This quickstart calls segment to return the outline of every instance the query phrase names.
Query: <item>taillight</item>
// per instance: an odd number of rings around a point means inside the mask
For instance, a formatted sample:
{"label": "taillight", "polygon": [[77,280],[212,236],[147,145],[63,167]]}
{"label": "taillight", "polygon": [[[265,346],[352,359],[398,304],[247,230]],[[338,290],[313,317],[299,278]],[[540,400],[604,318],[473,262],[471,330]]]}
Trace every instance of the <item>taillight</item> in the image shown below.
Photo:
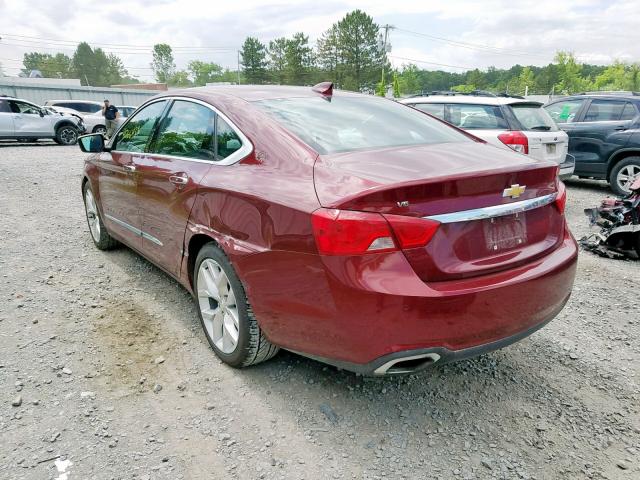
{"label": "taillight", "polygon": [[413,248],[426,245],[432,238],[440,224],[431,220],[393,215],[383,215],[376,213],[321,208],[312,213],[312,224],[314,235],[319,253],[326,255],[352,255],[393,251],[399,249]]}
{"label": "taillight", "polygon": [[561,214],[563,214],[565,210],[567,198],[566,187],[562,181],[558,181],[558,188],[556,197],[555,202],[556,207]]}
{"label": "taillight", "polygon": [[381,214],[322,208],[312,213],[312,226],[318,249],[321,254],[330,255],[347,255],[396,250],[396,246],[389,225]]}
{"label": "taillight", "polygon": [[523,132],[519,131],[510,131],[498,135],[498,139],[503,143],[517,152],[525,154],[529,154],[528,138]]}
{"label": "taillight", "polygon": [[391,226],[401,248],[405,249],[425,246],[431,239],[436,232],[441,223],[433,220],[395,215],[383,215]]}

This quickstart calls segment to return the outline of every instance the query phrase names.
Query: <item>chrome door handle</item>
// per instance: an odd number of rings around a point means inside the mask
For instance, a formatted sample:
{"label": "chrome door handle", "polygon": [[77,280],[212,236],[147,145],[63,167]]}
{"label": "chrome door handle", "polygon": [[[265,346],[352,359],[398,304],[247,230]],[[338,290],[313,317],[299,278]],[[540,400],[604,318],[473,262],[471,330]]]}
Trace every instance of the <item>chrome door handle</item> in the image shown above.
{"label": "chrome door handle", "polygon": [[132,164],[126,164],[122,166],[126,171],[131,172],[135,172],[136,168],[136,166]]}
{"label": "chrome door handle", "polygon": [[177,185],[184,185],[188,183],[189,178],[186,174],[182,173],[184,174],[175,174],[170,176],[169,179],[170,182]]}

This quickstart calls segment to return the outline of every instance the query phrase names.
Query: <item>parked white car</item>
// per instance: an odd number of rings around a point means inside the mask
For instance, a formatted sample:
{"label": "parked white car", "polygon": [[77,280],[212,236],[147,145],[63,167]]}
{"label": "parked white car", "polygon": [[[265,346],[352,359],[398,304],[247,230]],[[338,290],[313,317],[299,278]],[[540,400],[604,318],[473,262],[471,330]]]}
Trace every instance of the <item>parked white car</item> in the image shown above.
{"label": "parked white car", "polygon": [[528,100],[521,97],[498,96],[487,94],[452,94],[450,93],[407,98],[400,102],[435,116],[469,132],[491,144],[504,148],[510,148],[518,152],[535,158],[549,160],[558,164],[560,178],[564,179],[573,175],[576,160],[568,153],[568,136],[556,124],[542,107],[542,103]]}
{"label": "parked white car", "polygon": [[40,139],[52,139],[61,145],[72,145],[76,143],[79,135],[85,132],[85,127],[82,120],[79,116],[53,112],[30,102],[1,94],[0,99],[0,139],[13,139],[21,141],[34,141]]}
{"label": "parked white car", "polygon": [[[103,102],[93,101],[69,100],[49,100],[44,104],[60,111],[72,111],[82,116],[85,125],[87,133],[106,133],[104,117],[101,112]],[[136,108],[132,106],[115,106],[121,114],[117,121],[118,127]]]}

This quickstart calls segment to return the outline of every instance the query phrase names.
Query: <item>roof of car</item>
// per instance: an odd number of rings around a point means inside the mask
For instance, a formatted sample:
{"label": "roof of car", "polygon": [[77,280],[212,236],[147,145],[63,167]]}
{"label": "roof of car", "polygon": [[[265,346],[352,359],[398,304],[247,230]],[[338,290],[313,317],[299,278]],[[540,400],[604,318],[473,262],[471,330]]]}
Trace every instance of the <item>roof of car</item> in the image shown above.
{"label": "roof of car", "polygon": [[535,101],[522,98],[513,97],[483,96],[459,95],[428,95],[430,96],[418,97],[412,97],[400,100],[400,103],[408,104],[429,103],[456,103],[467,104],[490,105],[507,105],[520,103],[535,104],[542,105],[542,102]]}
{"label": "roof of car", "polygon": [[[212,95],[223,95],[236,97],[250,102],[269,99],[301,97],[316,97],[320,94],[313,91],[311,86],[305,86],[301,87],[297,86],[263,85],[218,85],[214,86],[199,87],[180,90],[172,90],[165,92],[162,96],[198,94],[203,96]],[[345,96],[350,96],[352,95],[359,96],[363,95],[353,92],[334,90],[332,95]]]}
{"label": "roof of car", "polygon": [[77,103],[94,104],[98,104],[102,105],[103,102],[97,101],[86,100],[64,99],[58,99],[54,100],[47,100],[45,105],[49,105],[53,103],[58,103],[62,102],[67,103]]}
{"label": "roof of car", "polygon": [[568,99],[576,100],[579,99],[594,98],[612,100],[620,100],[640,102],[640,96],[636,94],[630,93],[581,93],[558,98],[556,98],[548,103],[554,103],[558,101],[565,101]]}

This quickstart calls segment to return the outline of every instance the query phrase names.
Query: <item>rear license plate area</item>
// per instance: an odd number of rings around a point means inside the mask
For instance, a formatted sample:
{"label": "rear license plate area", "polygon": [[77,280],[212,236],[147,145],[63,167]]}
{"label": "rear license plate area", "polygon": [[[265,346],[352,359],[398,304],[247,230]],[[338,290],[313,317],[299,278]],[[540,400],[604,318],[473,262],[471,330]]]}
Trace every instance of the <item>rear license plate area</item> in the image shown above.
{"label": "rear license plate area", "polygon": [[491,218],[482,220],[486,247],[491,252],[497,252],[517,248],[525,243],[527,234],[526,229],[525,212],[515,214]]}
{"label": "rear license plate area", "polygon": [[550,144],[546,144],[546,153],[549,154],[555,154],[556,152],[556,144],[548,143]]}

